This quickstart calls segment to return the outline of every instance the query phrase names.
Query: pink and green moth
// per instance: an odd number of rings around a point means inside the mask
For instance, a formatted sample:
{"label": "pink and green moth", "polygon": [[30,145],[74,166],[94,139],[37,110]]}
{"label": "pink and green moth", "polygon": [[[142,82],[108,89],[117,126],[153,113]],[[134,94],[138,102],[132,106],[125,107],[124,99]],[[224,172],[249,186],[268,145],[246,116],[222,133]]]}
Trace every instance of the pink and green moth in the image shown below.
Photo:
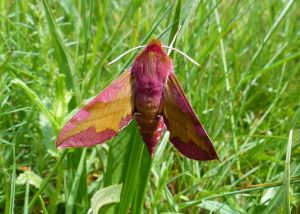
{"label": "pink and green moth", "polygon": [[166,128],[170,133],[170,140],[173,144],[181,153],[189,158],[197,160],[207,160],[218,159],[217,154],[204,128],[195,114],[184,93],[175,75],[171,58],[165,53],[159,40],[152,40],[140,54],[136,58],[131,67],[124,72],[105,89],[100,93],[69,120],[60,133],[56,143],[58,148],[73,147],[82,147],[91,146],[102,143],[112,138],[127,125],[132,119],[136,120],[142,137],[148,149],[151,156],[153,155],[155,148]]}

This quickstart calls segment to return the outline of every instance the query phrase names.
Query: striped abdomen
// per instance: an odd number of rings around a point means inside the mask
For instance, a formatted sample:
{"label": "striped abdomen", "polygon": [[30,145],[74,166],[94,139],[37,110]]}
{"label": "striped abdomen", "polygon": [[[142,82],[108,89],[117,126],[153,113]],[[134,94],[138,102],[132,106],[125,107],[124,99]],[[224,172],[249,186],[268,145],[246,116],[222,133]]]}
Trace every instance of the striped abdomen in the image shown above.
{"label": "striped abdomen", "polygon": [[164,124],[163,117],[161,116],[162,110],[162,87],[154,87],[146,89],[142,90],[139,90],[136,95],[136,112],[135,117],[139,127],[140,132],[143,138],[143,139],[147,146],[151,155],[153,154],[155,147],[159,140],[164,130],[165,125]]}
{"label": "striped abdomen", "polygon": [[156,145],[158,143],[161,136],[163,132],[165,127],[164,123],[163,118],[161,115],[151,119],[147,118],[140,117],[142,116],[137,114],[136,113],[135,118],[138,124],[140,132],[144,141],[148,148],[151,156],[152,156]]}

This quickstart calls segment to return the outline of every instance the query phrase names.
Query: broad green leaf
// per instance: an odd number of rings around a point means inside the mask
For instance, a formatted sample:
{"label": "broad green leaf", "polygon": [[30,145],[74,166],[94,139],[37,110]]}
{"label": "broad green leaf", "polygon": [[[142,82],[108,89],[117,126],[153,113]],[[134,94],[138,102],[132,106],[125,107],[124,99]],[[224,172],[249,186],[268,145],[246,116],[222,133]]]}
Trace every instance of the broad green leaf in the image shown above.
{"label": "broad green leaf", "polygon": [[[151,159],[148,151],[140,135],[135,121],[134,120],[109,144],[109,153],[107,166],[107,170],[104,176],[104,187],[114,184],[123,183],[120,203],[109,208],[101,209],[101,212],[110,213],[127,213],[131,205],[132,208],[132,213],[139,212],[141,209],[146,192],[146,188],[148,184],[149,175],[151,167]],[[138,201],[136,197],[140,198]]]}
{"label": "broad green leaf", "polygon": [[143,151],[139,168],[139,171],[137,183],[132,203],[131,213],[134,214],[138,214],[142,213],[143,209],[146,192],[149,185],[149,176],[150,176],[153,159],[154,158],[151,158],[148,150],[145,145],[142,146],[144,147]]}
{"label": "broad green leaf", "polygon": [[[134,120],[129,125],[125,128],[110,142],[108,142],[109,148],[108,158],[106,171],[104,175],[104,187],[110,186],[114,184],[118,184],[123,183],[123,187],[124,189],[125,173],[129,168],[128,164],[129,160],[129,156],[132,148],[132,144],[134,144],[134,137],[137,128]],[[116,205],[110,206],[112,207],[106,208],[106,207],[101,209],[101,213],[112,213],[116,212]]]}

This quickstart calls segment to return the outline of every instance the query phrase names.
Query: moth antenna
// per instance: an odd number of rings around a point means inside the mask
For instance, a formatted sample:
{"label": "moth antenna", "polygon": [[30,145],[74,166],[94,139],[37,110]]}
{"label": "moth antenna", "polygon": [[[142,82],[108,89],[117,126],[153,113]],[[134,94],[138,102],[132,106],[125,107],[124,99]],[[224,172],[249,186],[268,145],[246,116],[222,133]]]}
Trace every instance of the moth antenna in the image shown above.
{"label": "moth antenna", "polygon": [[[107,64],[108,65],[110,65],[116,62],[123,57],[133,51],[141,48],[144,48],[148,45],[141,45],[143,46],[138,46],[131,49],[130,49],[122,54],[120,55],[116,58]],[[175,48],[169,46],[165,46],[163,45],[162,47],[170,49],[175,51],[181,54],[182,55],[194,64],[200,67],[200,65],[194,60],[186,54],[183,52]]]}
{"label": "moth antenna", "polygon": [[110,65],[114,63],[126,55],[133,51],[137,49],[144,48],[147,46],[145,45],[141,45],[143,46],[138,46],[131,49],[130,49],[122,54],[120,55],[116,58],[107,64],[108,65]]}
{"label": "moth antenna", "polygon": [[[180,25],[172,40],[170,46],[171,47],[173,47],[173,43],[174,44],[177,37],[181,29],[182,25]],[[170,48],[169,47],[167,54],[170,55],[172,49]]]}
{"label": "moth antenna", "polygon": [[161,46],[165,48],[171,49],[179,53],[185,57],[194,64],[200,67],[200,65],[193,59],[183,52],[175,48],[167,46]]}

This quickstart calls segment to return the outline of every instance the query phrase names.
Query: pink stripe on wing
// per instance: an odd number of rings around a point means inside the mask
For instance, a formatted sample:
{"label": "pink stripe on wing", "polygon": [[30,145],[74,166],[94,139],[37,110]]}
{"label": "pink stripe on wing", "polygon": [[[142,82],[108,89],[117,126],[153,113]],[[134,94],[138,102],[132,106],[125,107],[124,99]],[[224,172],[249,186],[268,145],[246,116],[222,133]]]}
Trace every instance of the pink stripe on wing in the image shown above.
{"label": "pink stripe on wing", "polygon": [[84,147],[91,146],[105,142],[105,141],[110,139],[116,135],[116,132],[110,129],[107,129],[99,133],[96,132],[95,128],[89,128],[81,132],[62,141],[62,139],[60,139],[62,135],[59,136],[58,142],[62,142],[59,146],[58,144],[58,148],[75,147]]}
{"label": "pink stripe on wing", "polygon": [[178,137],[173,137],[175,138],[171,138],[170,140],[177,149],[183,154],[188,157],[192,159],[199,160],[209,160],[218,159],[217,154],[215,153],[209,153],[209,152],[199,148],[195,143],[190,141],[191,142],[186,143],[182,142]]}

